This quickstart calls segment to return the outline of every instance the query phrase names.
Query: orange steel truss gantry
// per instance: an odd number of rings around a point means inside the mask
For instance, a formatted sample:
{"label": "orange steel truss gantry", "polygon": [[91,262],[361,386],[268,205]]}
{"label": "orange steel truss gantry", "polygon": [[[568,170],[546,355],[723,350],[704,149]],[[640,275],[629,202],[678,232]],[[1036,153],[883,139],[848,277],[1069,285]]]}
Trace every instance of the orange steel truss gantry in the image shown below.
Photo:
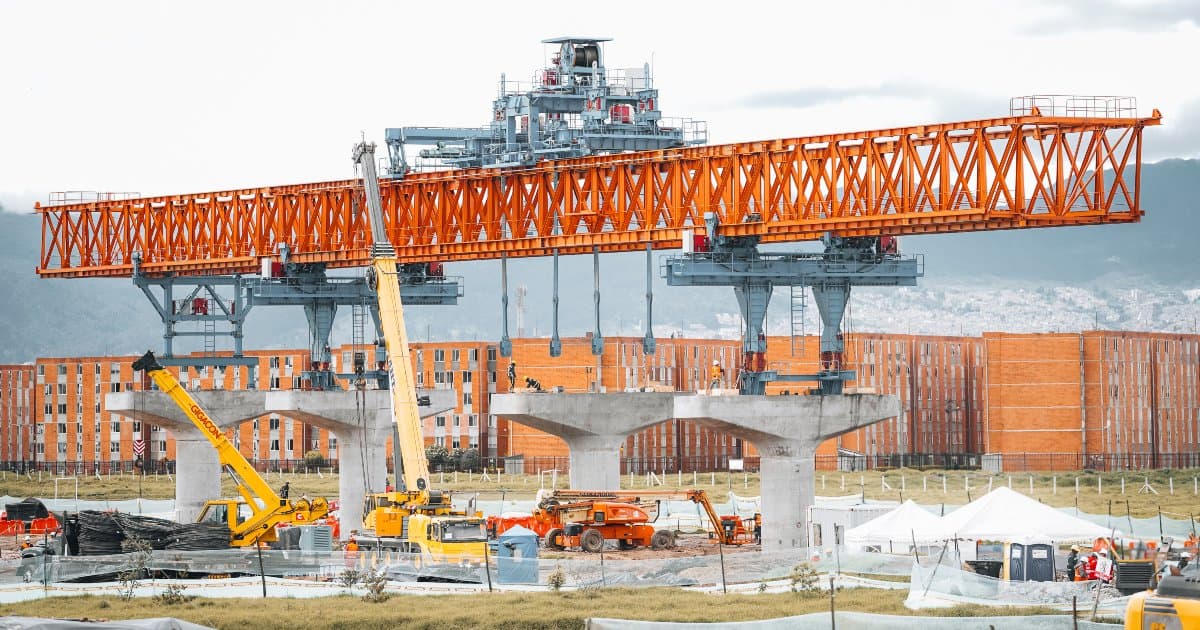
{"label": "orange steel truss gantry", "polygon": [[[562,254],[678,248],[686,230],[704,231],[705,212],[716,212],[723,236],[758,236],[762,242],[811,241],[830,231],[842,236],[898,235],[1138,221],[1143,128],[1160,122],[1158,111],[1148,118],[1043,116],[1035,108],[1028,115],[860,132],[599,156],[541,163],[527,168],[455,170],[415,173],[380,184],[387,231],[401,262],[470,260]],[[261,257],[276,255],[280,244],[287,244],[291,261],[339,267],[368,266],[372,240],[358,179],[227,191],[41,206],[42,244],[37,273],[44,277],[132,276],[134,253],[140,253],[142,275],[216,275],[258,272]]]}

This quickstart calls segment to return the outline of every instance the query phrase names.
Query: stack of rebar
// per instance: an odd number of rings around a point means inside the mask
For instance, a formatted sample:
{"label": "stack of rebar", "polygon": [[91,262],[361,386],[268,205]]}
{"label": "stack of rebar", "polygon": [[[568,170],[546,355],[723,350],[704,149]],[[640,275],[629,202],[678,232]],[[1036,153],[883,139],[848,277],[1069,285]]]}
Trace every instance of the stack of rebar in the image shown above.
{"label": "stack of rebar", "polygon": [[122,541],[124,536],[119,526],[110,513],[97,511],[82,511],[78,513],[79,524],[78,547],[80,555],[105,555],[122,553]]}
{"label": "stack of rebar", "polygon": [[183,524],[164,519],[135,515],[94,511],[80,511],[79,516],[79,554],[85,555],[115,554],[140,550],[143,542],[153,550],[208,550],[229,548],[230,532],[226,524],[194,523]]}

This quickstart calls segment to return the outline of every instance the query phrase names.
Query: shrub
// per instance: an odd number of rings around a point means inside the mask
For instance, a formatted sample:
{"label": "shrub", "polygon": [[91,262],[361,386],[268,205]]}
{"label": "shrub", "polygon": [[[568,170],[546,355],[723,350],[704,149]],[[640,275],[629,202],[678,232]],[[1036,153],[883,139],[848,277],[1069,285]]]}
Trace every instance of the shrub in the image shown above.
{"label": "shrub", "polygon": [[566,576],[561,567],[557,567],[554,571],[547,576],[547,583],[554,592],[560,592],[566,581]]}
{"label": "shrub", "polygon": [[793,593],[810,593],[818,590],[818,586],[819,576],[816,570],[808,563],[800,563],[793,568],[789,576],[790,588]]}
{"label": "shrub", "polygon": [[306,468],[313,469],[318,469],[323,467],[327,464],[325,458],[319,451],[311,450],[304,454],[304,460]]}

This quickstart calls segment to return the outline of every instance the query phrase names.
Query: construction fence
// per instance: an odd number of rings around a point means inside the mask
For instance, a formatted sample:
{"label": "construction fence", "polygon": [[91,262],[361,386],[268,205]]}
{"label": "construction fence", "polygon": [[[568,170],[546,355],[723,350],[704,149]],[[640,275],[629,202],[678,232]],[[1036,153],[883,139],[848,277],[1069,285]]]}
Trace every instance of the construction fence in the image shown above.
{"label": "construction fence", "polygon": [[535,591],[673,586],[717,593],[772,593],[828,589],[831,580],[839,588],[871,588],[909,590],[906,605],[915,609],[973,603],[994,606],[1043,606],[1066,611],[1076,608],[1109,616],[1122,614],[1128,598],[1089,582],[1010,582],[962,571],[950,552],[919,556],[870,553],[847,553],[813,557],[806,549],[777,552],[736,551],[651,559],[623,559],[620,553],[582,554],[567,558],[501,557],[489,555],[485,564],[469,557],[434,563],[418,555],[368,550],[351,552],[269,551],[231,549],[216,551],[160,551],[103,556],[65,557],[47,556],[0,562],[0,604],[68,594],[129,593],[151,597],[171,586],[184,586],[188,595],[214,597],[316,597],[347,593],[362,594],[369,584],[366,576],[381,576],[384,590],[393,592],[464,593],[499,590]]}

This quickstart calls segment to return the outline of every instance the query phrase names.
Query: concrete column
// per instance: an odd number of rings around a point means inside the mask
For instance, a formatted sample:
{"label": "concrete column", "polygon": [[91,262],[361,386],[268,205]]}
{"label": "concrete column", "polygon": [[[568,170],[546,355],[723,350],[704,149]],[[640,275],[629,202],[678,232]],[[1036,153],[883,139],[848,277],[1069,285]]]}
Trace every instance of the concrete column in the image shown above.
{"label": "concrete column", "polygon": [[[216,451],[181,409],[162,392],[122,392],[106,394],[106,409],[112,413],[168,430],[176,440],[176,519],[181,522],[192,522],[206,501],[220,498],[221,469]],[[224,429],[262,415],[262,392],[248,391],[200,391],[190,393],[218,426]]]}
{"label": "concrete column", "polygon": [[564,439],[570,451],[570,484],[573,489],[614,490],[620,487],[620,447],[630,434],[670,419],[673,393],[556,394],[548,393],[522,393],[518,394],[496,394],[491,397],[490,410],[493,414]]}
{"label": "concrete column", "polygon": [[221,469],[217,453],[208,440],[197,431],[177,431],[172,431],[175,438],[176,452],[176,474],[175,517],[178,522],[191,522],[195,520],[207,500],[221,497]]}
{"label": "concrete column", "polygon": [[764,443],[760,450],[760,475],[762,486],[762,544],[764,550],[777,549],[803,548],[808,546],[807,508],[815,503],[813,482],[815,448],[793,440],[778,440]]}
{"label": "concrete column", "polygon": [[674,418],[687,419],[746,440],[754,444],[760,453],[761,492],[763,525],[762,545],[764,552],[808,547],[807,511],[814,502],[814,466],[816,449],[823,441],[899,414],[900,406],[898,397],[890,395],[828,395],[821,396],[680,396],[675,399]]}
{"label": "concrete column", "polygon": [[620,471],[620,450],[626,436],[622,435],[581,435],[565,439],[569,448],[569,470],[570,487],[578,489],[619,490],[621,478]]}

